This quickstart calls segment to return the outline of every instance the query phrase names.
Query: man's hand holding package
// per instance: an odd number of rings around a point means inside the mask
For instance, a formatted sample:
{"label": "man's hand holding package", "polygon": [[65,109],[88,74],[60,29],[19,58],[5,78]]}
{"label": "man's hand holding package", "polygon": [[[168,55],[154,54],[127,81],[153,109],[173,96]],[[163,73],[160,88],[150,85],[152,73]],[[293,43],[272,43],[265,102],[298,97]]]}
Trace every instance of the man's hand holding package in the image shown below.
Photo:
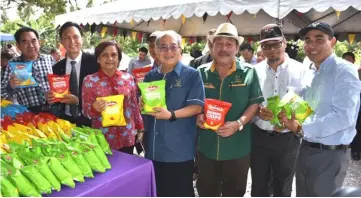
{"label": "man's hand holding package", "polygon": [[227,122],[216,131],[217,134],[222,137],[227,137],[231,136],[236,132],[239,130],[239,125],[237,121],[230,121],[232,122]]}
{"label": "man's hand holding package", "polygon": [[171,112],[164,108],[156,107],[155,108],[154,106],[153,111],[156,111],[153,113],[149,113],[146,115],[150,115],[156,118],[156,119],[160,119],[167,120],[171,118]]}
{"label": "man's hand holding package", "polygon": [[266,108],[267,107],[261,107],[260,105],[259,110],[259,116],[262,120],[269,121],[273,119],[273,115],[272,111]]}
{"label": "man's hand holding package", "polygon": [[205,120],[204,119],[204,114],[202,113],[203,114],[199,114],[197,117],[196,123],[199,128],[204,129],[205,129],[204,124]]}
{"label": "man's hand holding package", "polygon": [[21,82],[16,76],[16,75],[13,74],[10,78],[10,82],[9,80],[11,88],[14,89],[19,86],[20,86]]}
{"label": "man's hand holding package", "polygon": [[296,119],[295,113],[293,110],[292,115],[290,121],[287,117],[285,110],[283,110],[279,113],[278,117],[280,121],[283,125],[286,128],[293,132],[297,132],[298,126],[299,128],[299,123]]}
{"label": "man's hand holding package", "polygon": [[62,98],[60,102],[62,103],[69,104],[79,104],[79,100],[77,96],[70,94],[66,95],[65,94],[64,98]]}

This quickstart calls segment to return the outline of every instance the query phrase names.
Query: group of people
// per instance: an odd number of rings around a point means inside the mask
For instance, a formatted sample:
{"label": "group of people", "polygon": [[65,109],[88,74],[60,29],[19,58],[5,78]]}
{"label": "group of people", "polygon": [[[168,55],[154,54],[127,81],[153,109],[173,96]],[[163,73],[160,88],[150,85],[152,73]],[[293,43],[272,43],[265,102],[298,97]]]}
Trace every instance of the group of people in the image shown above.
{"label": "group of people", "polygon": [[[165,79],[166,108],[154,107],[154,113],[140,114],[143,104],[137,86],[131,73],[117,70],[122,57],[122,48],[114,41],[104,41],[96,46],[94,55],[82,52],[82,30],[77,23],[67,22],[61,26],[59,33],[61,43],[67,51],[66,57],[53,65],[53,57],[39,53],[40,43],[37,31],[28,27],[21,27],[15,34],[16,44],[22,55],[11,59],[13,61],[33,61],[33,75],[38,84],[38,87],[16,88],[19,82],[10,67],[6,67],[1,80],[1,98],[8,98],[11,89],[20,104],[24,105],[32,112],[50,111],[62,118],[77,124],[101,129],[112,149],[132,154],[136,141],[144,141],[145,157],[153,161],[155,172],[158,196],[194,196],[193,181],[194,161],[195,157],[198,168],[197,190],[200,196],[243,196],[246,191],[248,171],[251,167],[252,183],[251,196],[291,196],[293,178],[296,174],[296,196],[331,196],[333,191],[342,186],[349,164],[349,146],[356,133],[356,126],[360,103],[361,84],[355,67],[350,63],[336,56],[333,51],[336,41],[333,30],[327,23],[315,22],[298,32],[305,42],[304,49],[312,64],[306,66],[290,58],[285,51],[287,43],[280,26],[269,24],[260,29],[260,48],[258,57],[253,57],[253,49],[246,45],[242,45],[244,38],[238,35],[237,28],[229,23],[223,23],[216,29],[210,30],[207,36],[208,53],[194,60],[190,68],[181,61],[181,36],[173,31],[158,31],[151,34],[149,40],[149,52],[154,60],[152,64],[147,57],[147,49],[140,48],[139,53],[143,55],[131,61],[130,68],[138,68],[151,64],[153,69],[144,77],[144,83]],[[290,119],[283,111],[277,116],[282,123],[282,127],[276,127],[269,122],[276,116],[267,107],[267,99],[278,94],[281,98],[290,90],[296,92],[308,102],[314,112],[304,123],[299,123],[293,114]],[[101,114],[107,103],[97,97],[124,94],[124,114],[127,125],[123,127],[102,127]],[[205,98],[210,98],[228,102],[232,105],[225,119],[225,124],[215,131],[204,128],[205,115],[203,110]],[[54,94],[50,91],[47,73],[61,75],[70,74],[70,93],[58,102],[54,102]],[[239,51],[244,57],[244,61],[237,58]]]}

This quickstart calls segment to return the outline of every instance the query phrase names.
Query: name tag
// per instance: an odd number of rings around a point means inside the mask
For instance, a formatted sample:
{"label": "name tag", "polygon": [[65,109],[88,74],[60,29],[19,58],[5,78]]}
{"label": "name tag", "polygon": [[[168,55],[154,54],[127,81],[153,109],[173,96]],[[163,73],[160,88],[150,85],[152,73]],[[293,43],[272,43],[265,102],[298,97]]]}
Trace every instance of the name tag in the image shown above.
{"label": "name tag", "polygon": [[243,83],[234,83],[236,84],[232,84],[229,86],[234,87],[243,87],[247,85]]}

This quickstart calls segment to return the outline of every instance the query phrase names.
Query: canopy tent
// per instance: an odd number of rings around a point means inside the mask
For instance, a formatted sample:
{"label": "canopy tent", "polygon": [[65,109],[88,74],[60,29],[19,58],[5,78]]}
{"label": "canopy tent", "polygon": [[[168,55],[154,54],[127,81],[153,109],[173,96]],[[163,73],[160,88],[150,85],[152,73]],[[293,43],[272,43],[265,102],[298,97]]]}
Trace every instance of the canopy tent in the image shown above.
{"label": "canopy tent", "polygon": [[[220,24],[228,20],[236,26],[240,35],[253,37],[252,40],[256,39],[262,26],[269,23],[281,23],[285,34],[294,36],[298,33],[299,29],[314,21],[322,20],[329,23],[339,35],[340,39],[345,39],[349,33],[361,33],[361,0],[248,0],[187,0],[177,1],[159,0],[155,1],[135,0],[119,0],[110,3],[65,14],[56,16],[55,21],[56,25],[61,25],[67,21],[71,21],[83,24],[101,24],[105,26],[121,28],[141,32],[151,32],[158,30],[172,29],[178,32],[184,37],[193,36],[205,36],[209,29],[215,28]],[[357,34],[355,40],[361,40],[361,34]]]}
{"label": "canopy tent", "polygon": [[15,41],[15,39],[13,35],[11,34],[5,33],[1,33],[0,31],[0,41]]}

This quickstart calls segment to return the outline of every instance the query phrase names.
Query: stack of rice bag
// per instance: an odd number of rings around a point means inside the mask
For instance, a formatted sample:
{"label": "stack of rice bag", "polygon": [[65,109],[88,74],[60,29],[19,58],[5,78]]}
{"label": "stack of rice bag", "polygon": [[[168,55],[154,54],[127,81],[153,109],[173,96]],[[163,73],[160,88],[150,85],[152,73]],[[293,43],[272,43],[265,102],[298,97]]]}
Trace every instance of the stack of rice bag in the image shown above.
{"label": "stack of rice bag", "polygon": [[15,118],[16,115],[19,114],[26,112],[28,112],[28,109],[24,106],[16,104],[14,104],[10,101],[6,100],[1,100],[1,118],[4,118],[4,116],[9,116],[13,118]]}
{"label": "stack of rice bag", "polygon": [[104,172],[111,167],[105,154],[112,154],[111,150],[105,138],[100,130],[94,129],[87,127],[77,127],[65,120],[59,119],[52,115],[45,113],[41,113],[37,115],[27,112],[23,114],[17,114],[15,121],[8,117],[4,117],[1,121],[2,127],[0,135],[1,139],[1,155],[0,153],[1,171],[0,179],[1,187],[1,195],[6,197],[29,196],[41,196],[41,194],[50,194],[52,190],[61,191],[61,184],[74,188],[76,182],[84,182],[86,178],[94,178],[93,172]]}

